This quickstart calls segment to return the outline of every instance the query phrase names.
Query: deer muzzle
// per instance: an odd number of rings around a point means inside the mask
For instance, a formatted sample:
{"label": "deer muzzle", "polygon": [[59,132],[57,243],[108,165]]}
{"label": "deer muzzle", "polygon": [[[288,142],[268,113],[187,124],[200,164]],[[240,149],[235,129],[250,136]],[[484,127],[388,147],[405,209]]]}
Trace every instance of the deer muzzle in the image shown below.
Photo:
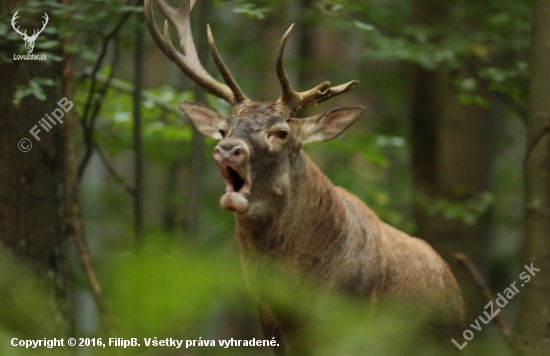
{"label": "deer muzzle", "polygon": [[214,157],[226,182],[226,191],[220,201],[221,206],[226,210],[241,213],[247,210],[249,203],[251,182],[249,168],[249,162],[250,152],[248,146],[244,141],[236,139],[226,139],[221,141],[214,149]]}

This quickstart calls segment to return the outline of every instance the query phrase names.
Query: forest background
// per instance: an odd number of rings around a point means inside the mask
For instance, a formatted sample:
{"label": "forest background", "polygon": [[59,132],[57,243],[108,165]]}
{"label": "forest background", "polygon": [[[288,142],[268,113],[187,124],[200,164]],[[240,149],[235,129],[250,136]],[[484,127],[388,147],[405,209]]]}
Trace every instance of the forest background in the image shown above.
{"label": "forest background", "polygon": [[[233,232],[233,215],[221,209],[218,202],[225,184],[211,156],[215,142],[199,135],[176,105],[181,100],[200,100],[226,113],[230,109],[218,99],[204,94],[163,55],[146,31],[141,0],[7,1],[0,4],[0,255],[0,354],[13,355],[10,338],[42,338],[54,335],[103,336],[116,329],[116,336],[197,339],[261,338],[256,307],[242,280]],[[288,43],[286,62],[294,87],[303,90],[328,79],[335,84],[359,78],[360,86],[352,92],[299,114],[303,116],[337,106],[364,105],[367,111],[344,135],[328,143],[313,145],[305,149],[332,182],[359,196],[387,223],[428,241],[445,259],[457,277],[468,307],[468,324],[482,313],[487,302],[474,278],[453,258],[456,251],[466,254],[480,271],[483,282],[496,296],[517,279],[525,264],[533,264],[541,270],[504,309],[500,327],[486,325],[467,346],[475,354],[547,354],[550,347],[550,68],[549,0],[352,0],[242,1],[200,0],[192,14],[193,32],[203,62],[216,77],[205,42],[205,24],[210,22],[220,52],[246,94],[257,100],[274,100],[281,94],[275,73],[275,51],[281,37],[291,23],[297,23]],[[369,347],[383,355],[384,345],[392,342],[386,328],[377,326],[369,336],[350,329],[333,338],[333,351]],[[35,54],[46,53],[47,61],[18,61],[12,56],[25,53],[24,44],[10,23],[19,10],[18,25],[29,31],[40,28],[46,11],[50,20],[36,41]],[[63,96],[75,103],[62,123],[34,140],[29,131],[41,118],[55,110]],[[216,350],[196,348],[190,354],[270,355],[266,348]],[[32,150],[23,153],[17,145],[22,138],[31,138]],[[344,307],[331,313],[327,323],[354,310]],[[38,348],[28,354],[47,354],[52,351]]]}

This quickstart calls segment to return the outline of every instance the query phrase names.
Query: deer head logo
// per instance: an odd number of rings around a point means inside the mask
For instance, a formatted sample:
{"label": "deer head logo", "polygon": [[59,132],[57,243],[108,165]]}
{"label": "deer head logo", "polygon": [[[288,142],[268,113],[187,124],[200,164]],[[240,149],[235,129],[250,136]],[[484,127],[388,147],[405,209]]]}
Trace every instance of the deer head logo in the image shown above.
{"label": "deer head logo", "polygon": [[44,17],[45,21],[41,24],[44,24],[40,30],[34,30],[31,36],[26,35],[27,29],[23,32],[19,32],[19,26],[16,27],[16,21],[19,16],[17,10],[16,13],[13,15],[11,24],[15,31],[20,34],[22,38],[25,42],[25,48],[28,54],[33,52],[35,42],[38,36],[45,28],[47,24],[49,19],[48,15],[44,12]]}

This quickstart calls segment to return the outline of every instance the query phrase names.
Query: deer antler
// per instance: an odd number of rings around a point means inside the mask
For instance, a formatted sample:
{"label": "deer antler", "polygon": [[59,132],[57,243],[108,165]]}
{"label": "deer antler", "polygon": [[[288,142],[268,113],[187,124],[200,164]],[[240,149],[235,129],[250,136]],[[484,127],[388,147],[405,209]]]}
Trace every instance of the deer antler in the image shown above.
{"label": "deer antler", "polygon": [[41,24],[43,24],[42,29],[38,30],[34,30],[32,35],[31,38],[36,38],[45,28],[48,23],[49,18],[47,14],[45,12],[44,15],[45,21]]}
{"label": "deer antler", "polygon": [[49,19],[48,15],[45,12],[44,15],[45,20],[46,21],[42,22],[43,26],[40,30],[34,30],[32,35],[30,36],[26,35],[26,29],[24,33],[23,33],[19,31],[19,27],[18,25],[16,29],[16,20],[17,20],[19,16],[18,11],[15,11],[17,12],[13,15],[11,24],[15,31],[20,34],[20,35],[30,39],[35,38],[43,31],[48,23]]}
{"label": "deer antler", "polygon": [[294,111],[325,101],[333,97],[351,90],[355,88],[359,82],[355,80],[334,87],[330,87],[330,82],[326,81],[311,89],[303,92],[294,91],[291,87],[285,72],[283,62],[283,58],[286,42],[294,25],[293,23],[283,36],[280,43],[277,51],[276,64],[276,70],[282,89],[282,97],[277,101],[286,105]]}
{"label": "deer antler", "polygon": [[18,25],[16,29],[16,21],[19,16],[18,13],[18,11],[15,11],[17,12],[13,15],[11,23],[14,30],[22,36],[27,37],[26,31],[26,29],[24,33],[20,32],[19,29],[20,25],[19,27]]}
{"label": "deer antler", "polygon": [[[197,0],[182,0],[177,8],[173,8],[163,0],[145,0],[144,9],[147,26],[154,40],[164,53],[188,76],[197,83],[206,89],[210,93],[223,99],[233,106],[248,100],[228,70],[220,56],[215,46],[212,34],[209,25],[207,30],[210,49],[215,62],[223,77],[226,84],[221,83],[213,78],[204,68],[199,60],[192,36],[190,24],[190,13]],[[165,15],[167,19],[164,24],[164,34],[161,33],[156,26],[153,16],[153,4],[156,3],[161,12]],[[179,52],[174,46],[170,38],[168,24],[168,20],[175,27],[183,53]]]}

